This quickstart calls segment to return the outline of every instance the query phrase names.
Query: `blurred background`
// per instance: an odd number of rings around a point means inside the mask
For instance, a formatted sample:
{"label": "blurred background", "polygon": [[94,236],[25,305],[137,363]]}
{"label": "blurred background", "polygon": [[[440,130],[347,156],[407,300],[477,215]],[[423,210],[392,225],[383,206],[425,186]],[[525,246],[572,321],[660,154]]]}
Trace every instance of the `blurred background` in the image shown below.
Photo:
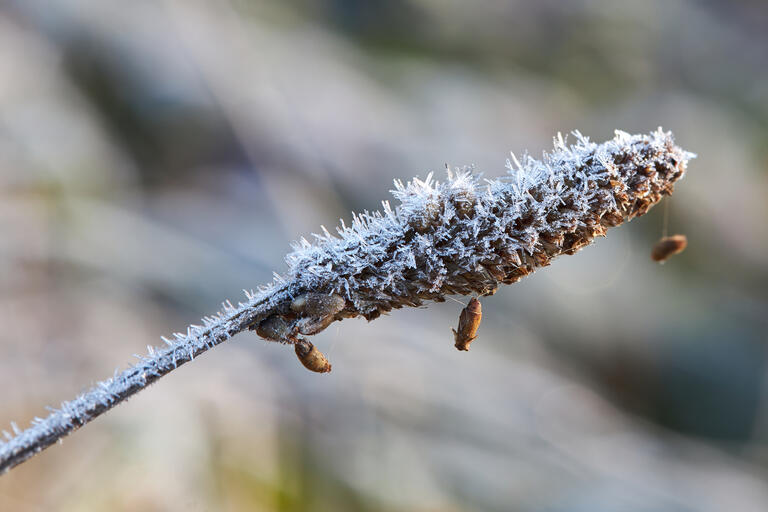
{"label": "blurred background", "polygon": [[321,377],[302,368],[289,348],[243,333],[0,478],[0,511],[241,511],[680,511],[768,511],[768,257],[768,4],[760,0],[536,1],[462,0],[223,0],[6,0],[0,3],[0,426],[21,425],[128,364],[161,336],[181,330],[284,269],[290,241],[389,199],[393,179],[443,173],[443,166],[473,164],[488,177],[502,175],[509,150],[540,155],[558,131],[579,130],[600,142],[619,128],[633,133],[672,128],[680,145],[698,154],[669,204],[670,232],[688,235],[689,249],[662,266],[650,262],[649,249],[662,233],[663,207],[609,233],[608,238],[484,300],[484,321],[470,354],[455,351],[451,331],[463,306],[453,301],[394,313],[368,325],[362,318],[340,322],[313,339],[333,363],[333,374]]}

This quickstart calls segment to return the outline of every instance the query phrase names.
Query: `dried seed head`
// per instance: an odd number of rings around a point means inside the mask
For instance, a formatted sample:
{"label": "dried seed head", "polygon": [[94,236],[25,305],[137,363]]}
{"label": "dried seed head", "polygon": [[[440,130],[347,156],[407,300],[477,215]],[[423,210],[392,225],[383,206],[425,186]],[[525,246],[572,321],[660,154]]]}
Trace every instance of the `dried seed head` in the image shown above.
{"label": "dried seed head", "polygon": [[293,300],[291,304],[291,310],[303,316],[308,317],[324,318],[330,316],[332,317],[343,310],[346,302],[344,298],[337,294],[308,293],[304,293]]}
{"label": "dried seed head", "polygon": [[670,257],[683,251],[687,245],[687,236],[680,234],[678,234],[662,238],[654,244],[651,253],[651,258],[653,261],[661,263],[665,261]]}
{"label": "dried seed head", "polygon": [[[489,292],[489,282],[514,283],[563,254],[573,254],[604,234],[606,229],[636,218],[673,191],[674,184],[683,176],[688,161],[695,156],[675,145],[671,134],[660,130],[647,135],[631,135],[621,132],[603,144],[595,144],[579,133],[570,147],[560,136],[555,142],[555,150],[539,160],[528,157],[508,163],[508,176],[484,181],[467,169],[450,174],[447,182],[436,183],[430,174],[425,180],[415,179],[406,184],[397,181],[393,193],[401,203],[393,208],[385,201],[383,211],[355,214],[351,227],[344,224],[338,229],[339,237],[321,236],[314,245],[302,240],[286,258],[290,268],[284,279],[296,282],[297,289],[340,294],[347,302],[337,318],[361,315],[370,321],[396,308],[419,305],[449,295],[481,295]],[[292,309],[302,317],[325,317],[333,308],[322,309],[318,315],[308,311],[309,298],[299,298]],[[486,268],[495,266],[492,280]]]}
{"label": "dried seed head", "polygon": [[310,371],[321,373],[326,373],[331,371],[331,366],[324,354],[320,351],[310,342],[304,339],[298,338],[295,343],[295,353],[302,364]]}
{"label": "dried seed head", "polygon": [[472,298],[469,303],[462,311],[459,319],[458,330],[452,329],[455,340],[455,347],[460,351],[468,351],[470,343],[478,336],[476,334],[482,319],[482,309],[480,301],[476,298]]}
{"label": "dried seed head", "polygon": [[273,341],[287,342],[291,340],[293,336],[294,322],[279,314],[275,314],[270,316],[258,324],[255,328],[256,333],[263,338]]}

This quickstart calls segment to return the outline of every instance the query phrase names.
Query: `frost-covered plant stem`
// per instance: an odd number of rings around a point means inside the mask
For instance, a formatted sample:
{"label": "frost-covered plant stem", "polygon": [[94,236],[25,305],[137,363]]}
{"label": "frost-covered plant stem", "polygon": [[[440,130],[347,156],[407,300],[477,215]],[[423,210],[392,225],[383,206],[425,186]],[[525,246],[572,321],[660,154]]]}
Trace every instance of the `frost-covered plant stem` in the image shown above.
{"label": "frost-covered plant stem", "polygon": [[280,303],[290,298],[288,283],[282,283],[251,297],[248,302],[235,307],[226,302],[220,314],[203,319],[204,326],[190,326],[185,334],[176,332],[172,339],[162,338],[166,346],[158,348],[149,347],[146,356],[140,356],[139,363],[97,384],[73,400],[62,403],[59,409],[50,409],[51,413],[45,418],[35,418],[30,427],[23,431],[19,430],[15,423],[10,424],[15,436],[3,431],[7,442],[0,441],[0,475],[24,461],[148,386],[163,376],[231,337],[269,314]]}
{"label": "frost-covered plant stem", "polygon": [[562,254],[573,254],[612,227],[641,215],[673,190],[673,183],[682,177],[691,154],[674,145],[671,133],[659,130],[649,135],[633,135],[617,132],[615,138],[598,146],[576,132],[577,143],[568,147],[560,136],[555,141],[555,150],[540,161],[527,156],[514,165],[508,161],[508,176],[483,182],[468,169],[459,171],[444,183],[415,179],[405,185],[396,181],[395,197],[402,203],[394,209],[384,201],[384,211],[355,215],[352,226],[338,228],[339,238],[324,229],[314,245],[301,238],[287,258],[289,269],[285,276],[276,275],[273,284],[246,295],[247,300],[236,307],[226,302],[223,311],[167,341],[165,348],[149,348],[138,364],[104,381],[50,413],[45,419],[36,418],[30,427],[22,431],[12,424],[13,435],[5,433],[7,442],[0,444],[0,474],[6,471],[59,440],[178,367],[243,330],[252,329],[272,340],[293,343],[299,334],[314,335],[335,320],[358,316],[371,320],[392,309],[443,300],[447,294],[493,294],[500,283],[513,283]]}

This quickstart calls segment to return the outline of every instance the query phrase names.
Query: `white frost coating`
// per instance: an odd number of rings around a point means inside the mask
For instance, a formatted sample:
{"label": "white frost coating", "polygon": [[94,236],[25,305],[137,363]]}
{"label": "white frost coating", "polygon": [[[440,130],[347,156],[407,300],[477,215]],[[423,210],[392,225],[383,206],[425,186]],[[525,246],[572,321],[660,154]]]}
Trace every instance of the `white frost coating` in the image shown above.
{"label": "white frost coating", "polygon": [[[194,325],[170,339],[163,337],[164,347],[149,347],[137,364],[93,386],[90,390],[52,410],[45,419],[35,418],[25,431],[11,423],[15,435],[2,431],[8,442],[0,442],[0,474],[29,458],[187,361],[272,314],[284,312],[295,294],[307,291],[341,294],[349,300],[346,316],[364,315],[370,319],[394,307],[419,305],[423,300],[438,300],[449,293],[481,293],[477,282],[483,271],[499,266],[503,274],[493,274],[492,282],[514,282],[518,268],[525,275],[559,254],[580,248],[563,243],[563,234],[573,234],[585,226],[594,228],[595,217],[618,216],[613,226],[643,212],[627,206],[626,195],[636,203],[650,196],[636,185],[670,185],[681,176],[693,154],[674,146],[671,133],[659,130],[648,135],[632,135],[617,131],[613,140],[597,145],[575,131],[576,143],[569,147],[561,135],[554,139],[554,151],[539,161],[525,154],[520,162],[514,155],[507,162],[507,176],[482,182],[470,167],[448,175],[448,181],[439,184],[430,173],[424,180],[414,179],[406,184],[396,179],[393,195],[401,204],[393,209],[387,201],[382,202],[383,211],[355,213],[350,227],[342,221],[335,237],[323,227],[321,234],[314,234],[315,244],[301,237],[286,258],[289,268],[286,275],[275,274],[273,284],[245,292],[246,301],[236,307],[226,300],[222,312],[202,318],[202,326]],[[666,166],[664,179],[642,177],[642,171],[656,164]],[[542,242],[541,236],[560,236],[559,242]],[[578,240],[588,244],[596,234],[590,232]],[[661,198],[657,189],[652,203]],[[623,211],[617,204],[624,200]],[[538,260],[525,255],[544,257]]]}
{"label": "white frost coating", "polygon": [[58,409],[48,408],[50,413],[45,419],[35,418],[30,427],[22,431],[15,424],[10,423],[15,436],[4,432],[7,442],[0,442],[0,474],[33,455],[58,440],[174,369],[247,327],[252,320],[270,311],[289,297],[284,286],[275,283],[256,294],[252,294],[250,299],[235,309],[228,300],[224,305],[224,312],[203,319],[204,327],[190,325],[187,334],[176,333],[173,340],[162,337],[165,346],[159,348],[148,346],[146,356],[137,356],[139,363],[121,372],[116,371],[113,377],[97,383],[89,390],[71,401],[63,402]]}
{"label": "white frost coating", "polygon": [[[569,146],[561,134],[554,139],[554,150],[539,161],[525,154],[520,161],[513,154],[507,162],[508,176],[482,182],[467,168],[448,174],[448,181],[439,183],[430,172],[424,180],[416,178],[407,183],[395,179],[393,194],[401,203],[394,210],[385,201],[383,211],[354,214],[351,227],[342,222],[336,238],[326,231],[313,244],[302,238],[293,245],[293,252],[287,255],[288,275],[306,289],[341,294],[351,301],[357,313],[373,317],[384,301],[397,308],[403,300],[422,293],[437,293],[447,285],[449,293],[456,293],[453,278],[461,273],[474,272],[484,262],[498,259],[498,246],[509,252],[523,251],[529,255],[541,247],[540,234],[545,233],[564,233],[584,225],[587,216],[607,213],[626,214],[618,209],[615,194],[630,190],[630,182],[635,176],[626,172],[628,166],[642,168],[664,159],[675,161],[683,169],[693,154],[674,146],[671,133],[659,129],[649,135],[631,135],[617,130],[614,139],[598,145],[574,131],[576,142]],[[533,223],[518,232],[514,226],[522,216],[533,217]],[[472,215],[461,215],[462,204],[472,205]],[[616,156],[628,157],[623,167],[613,161]],[[615,191],[597,182],[616,181]],[[574,203],[563,209],[565,191]],[[458,284],[459,293],[469,293]]]}

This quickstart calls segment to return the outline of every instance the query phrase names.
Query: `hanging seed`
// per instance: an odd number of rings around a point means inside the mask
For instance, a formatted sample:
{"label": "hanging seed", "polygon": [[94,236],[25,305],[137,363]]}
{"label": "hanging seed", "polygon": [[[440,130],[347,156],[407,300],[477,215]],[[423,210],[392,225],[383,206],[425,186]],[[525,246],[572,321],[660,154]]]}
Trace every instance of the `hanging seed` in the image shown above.
{"label": "hanging seed", "polygon": [[654,244],[651,253],[651,258],[653,261],[661,263],[665,261],[670,257],[683,251],[687,245],[687,237],[684,235],[678,234],[662,238]]}
{"label": "hanging seed", "polygon": [[331,366],[324,354],[320,351],[310,342],[304,339],[298,338],[295,343],[295,353],[302,364],[310,371],[321,373],[326,373],[331,371]]}
{"label": "hanging seed", "polygon": [[471,343],[478,336],[476,334],[482,319],[482,309],[480,301],[476,298],[472,298],[469,303],[462,311],[459,318],[458,330],[452,329],[455,340],[455,347],[461,351],[468,351]]}

